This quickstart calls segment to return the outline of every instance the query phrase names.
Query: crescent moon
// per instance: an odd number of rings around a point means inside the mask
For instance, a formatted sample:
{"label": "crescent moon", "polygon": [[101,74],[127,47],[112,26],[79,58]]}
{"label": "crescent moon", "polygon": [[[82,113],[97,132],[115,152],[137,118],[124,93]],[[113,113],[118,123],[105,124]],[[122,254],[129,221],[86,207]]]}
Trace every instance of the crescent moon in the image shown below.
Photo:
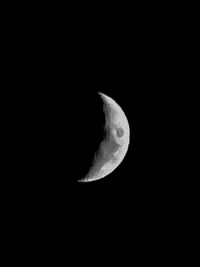
{"label": "crescent moon", "polygon": [[106,118],[105,128],[107,137],[101,143],[99,149],[96,154],[90,171],[87,176],[78,182],[87,182],[97,180],[107,176],[115,170],[123,160],[128,150],[130,139],[130,129],[128,121],[126,116],[124,112],[120,106],[110,97],[100,92],[99,94],[103,100],[104,106],[104,111]]}

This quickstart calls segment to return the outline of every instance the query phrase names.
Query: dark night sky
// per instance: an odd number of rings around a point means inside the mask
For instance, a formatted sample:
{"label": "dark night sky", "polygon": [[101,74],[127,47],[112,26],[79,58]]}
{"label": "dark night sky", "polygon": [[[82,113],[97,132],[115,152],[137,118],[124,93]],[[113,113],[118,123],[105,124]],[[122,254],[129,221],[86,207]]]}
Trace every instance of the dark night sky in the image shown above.
{"label": "dark night sky", "polygon": [[[33,70],[29,75],[25,75],[26,79],[22,79],[22,89],[16,95],[20,100],[18,106],[21,110],[23,114],[22,125],[25,120],[31,128],[26,128],[28,132],[26,153],[29,149],[29,145],[33,150],[34,166],[33,171],[39,173],[38,178],[45,186],[48,183],[50,187],[65,188],[69,182],[73,184],[78,179],[84,176],[89,168],[95,152],[98,148],[98,145],[103,137],[103,126],[105,118],[103,111],[103,104],[97,92],[102,92],[111,97],[121,106],[127,116],[131,129],[129,150],[124,160],[118,168],[108,177],[102,180],[99,184],[108,183],[120,186],[123,179],[123,185],[128,187],[131,184],[140,181],[139,177],[141,173],[141,149],[138,149],[138,145],[141,145],[141,128],[142,123],[141,120],[149,107],[150,93],[149,84],[151,77],[143,63],[145,55],[141,56],[141,50],[137,51],[139,46],[135,45],[135,52],[129,47],[121,47],[121,53],[110,44],[108,47],[101,48],[98,46],[99,51],[95,50],[90,51],[90,57],[87,53],[82,58],[78,53],[75,57],[68,58],[69,62],[56,65],[53,60],[51,65],[46,67],[42,66],[43,71],[43,75],[39,75],[40,71],[38,64],[32,66]],[[142,139],[142,145],[146,141]],[[32,166],[32,160],[28,163]],[[59,177],[56,181],[54,177]],[[15,101],[15,95],[12,100]],[[29,90],[25,89],[29,86]],[[30,169],[27,168],[28,173]]]}
{"label": "dark night sky", "polygon": [[[156,36],[145,28],[141,31],[138,27],[133,33],[129,28],[109,32],[102,38],[97,33],[96,37],[91,36],[92,42],[86,37],[87,42],[73,39],[65,47],[65,42],[56,39],[49,42],[47,36],[44,41],[42,51],[39,45],[37,50],[30,48],[35,51],[34,55],[28,51],[28,46],[23,60],[23,46],[21,49],[20,60],[14,60],[17,65],[11,65],[12,79],[8,79],[7,88],[18,88],[18,90],[9,90],[8,103],[13,107],[12,119],[18,122],[12,127],[16,140],[13,144],[19,148],[15,154],[21,163],[16,165],[16,171],[21,172],[21,184],[28,183],[31,191],[39,190],[44,194],[52,194],[65,199],[68,194],[77,196],[78,192],[89,192],[88,196],[96,192],[104,191],[104,198],[111,189],[114,194],[121,194],[126,198],[134,194],[139,202],[149,197],[151,192],[155,193],[157,186],[161,181],[157,176],[159,163],[154,160],[154,141],[159,136],[158,126],[153,123],[154,115],[158,113],[157,102],[161,107],[164,100],[163,93],[168,89],[165,75],[166,71],[160,66],[166,53],[162,53],[162,47],[157,45]],[[121,106],[127,116],[130,126],[130,144],[128,152],[124,160],[114,172],[100,181],[86,185],[75,182],[86,174],[92,161],[93,156],[104,133],[102,127],[104,120],[102,105],[98,92],[102,92],[111,97]],[[46,50],[45,41],[54,48]]]}
{"label": "dark night sky", "polygon": [[[173,127],[169,128],[165,120],[171,108],[169,100],[174,99],[174,92],[179,86],[179,78],[175,83],[173,79],[177,76],[180,46],[176,44],[176,37],[180,31],[181,19],[177,28],[169,27],[171,18],[169,14],[164,18],[161,10],[157,11],[157,5],[151,8],[158,14],[157,18],[143,2],[140,11],[135,7],[126,8],[130,13],[121,14],[121,3],[119,12],[114,10],[114,5],[108,12],[108,17],[111,21],[104,21],[104,13],[100,14],[95,24],[93,18],[84,24],[87,14],[79,9],[85,18],[78,20],[72,13],[72,19],[66,12],[71,13],[70,9],[63,9],[64,15],[60,17],[56,26],[57,19],[45,9],[43,23],[34,15],[31,27],[25,18],[18,27],[17,19],[11,23],[11,30],[6,29],[5,48],[2,53],[6,58],[2,76],[5,80],[5,96],[1,97],[3,109],[3,118],[6,122],[6,126],[2,128],[6,136],[2,143],[7,147],[4,157],[7,163],[5,180],[7,187],[5,202],[11,199],[16,206],[17,216],[10,220],[14,223],[21,217],[17,214],[21,206],[25,218],[22,222],[22,228],[29,219],[26,214],[30,211],[30,222],[36,217],[36,223],[27,231],[31,233],[37,224],[43,230],[49,227],[48,236],[51,240],[52,229],[62,240],[62,248],[65,252],[68,238],[72,234],[75,249],[87,247],[86,258],[91,247],[98,251],[93,243],[103,244],[99,252],[104,255],[104,246],[110,234],[119,249],[127,244],[132,259],[142,246],[151,247],[157,231],[158,235],[158,247],[163,240],[162,235],[170,233],[169,225],[173,226],[175,217],[179,208],[179,200],[175,206],[173,200],[176,196],[175,174],[169,171],[171,156],[165,153],[169,134],[173,135]],[[111,97],[123,108],[130,125],[130,145],[127,154],[122,162],[112,174],[98,181],[85,184],[77,183],[89,170],[95,152],[104,135],[103,126],[105,118],[103,111],[103,104],[97,92],[102,92]],[[97,242],[88,242],[88,231]],[[52,19],[52,26],[44,17],[48,13]],[[40,226],[45,215],[49,214],[43,227]],[[141,258],[149,258],[141,249]],[[108,242],[108,254],[112,247]],[[180,57],[184,60],[184,50]],[[106,235],[100,238],[105,229]],[[171,221],[167,214],[172,214]],[[36,243],[41,240],[43,232]],[[19,18],[22,17],[14,10]],[[93,13],[90,7],[88,12]],[[116,18],[111,18],[114,13]],[[158,253],[155,248],[156,258]]]}

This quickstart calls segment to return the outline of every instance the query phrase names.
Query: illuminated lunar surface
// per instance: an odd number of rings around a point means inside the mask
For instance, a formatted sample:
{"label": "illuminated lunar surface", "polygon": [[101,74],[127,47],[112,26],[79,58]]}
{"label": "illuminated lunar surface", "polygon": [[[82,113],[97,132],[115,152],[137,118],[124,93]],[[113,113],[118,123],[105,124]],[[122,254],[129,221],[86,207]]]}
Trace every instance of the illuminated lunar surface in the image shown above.
{"label": "illuminated lunar surface", "polygon": [[106,129],[106,138],[100,144],[99,150],[96,152],[93,163],[91,169],[88,174],[85,178],[78,182],[87,182],[97,180],[102,178],[108,175],[112,172],[117,168],[124,158],[128,150],[129,143],[130,137],[130,130],[128,121],[125,114],[120,106],[110,97],[102,93],[99,93],[102,98],[104,102],[104,110],[106,118],[105,131]]}

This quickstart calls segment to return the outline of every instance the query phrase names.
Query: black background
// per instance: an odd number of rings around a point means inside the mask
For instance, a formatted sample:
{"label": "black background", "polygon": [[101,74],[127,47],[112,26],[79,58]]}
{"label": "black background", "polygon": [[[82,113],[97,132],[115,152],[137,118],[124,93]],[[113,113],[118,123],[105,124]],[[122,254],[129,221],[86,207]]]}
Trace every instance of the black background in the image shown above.
{"label": "black background", "polygon": [[[6,133],[6,153],[4,158],[8,163],[6,176],[4,180],[8,185],[7,203],[11,200],[11,205],[20,215],[20,211],[33,221],[43,224],[48,237],[48,223],[52,222],[59,225],[63,235],[63,226],[67,225],[69,231],[75,227],[77,232],[83,235],[83,243],[77,245],[82,248],[87,237],[87,231],[77,231],[88,227],[94,229],[98,239],[103,231],[96,231],[94,226],[97,224],[110,233],[113,239],[121,238],[125,241],[124,236],[132,235],[128,243],[134,240],[134,251],[139,250],[142,256],[143,240],[150,247],[155,237],[154,232],[157,231],[157,240],[161,239],[159,233],[170,234],[170,226],[174,222],[166,214],[176,215],[179,203],[172,209],[172,203],[175,193],[173,174],[167,172],[168,154],[163,153],[167,144],[167,137],[162,135],[169,129],[161,124],[169,110],[167,99],[173,97],[173,90],[178,85],[172,80],[176,73],[176,63],[179,59],[174,59],[172,49],[179,50],[170,39],[166,37],[171,32],[167,30],[167,20],[160,24],[160,18],[155,19],[142,8],[140,12],[134,11],[134,15],[128,14],[122,23],[120,19],[102,27],[102,17],[98,26],[90,21],[84,26],[73,21],[64,22],[66,15],[60,18],[58,27],[46,20],[42,23],[33,19],[33,24],[22,21],[20,27],[12,23],[5,42],[5,53],[6,59],[4,70],[6,74],[5,95],[2,100],[5,107],[3,112],[7,125],[4,129]],[[130,144],[128,152],[124,160],[113,173],[101,180],[89,183],[77,183],[87,172],[102,136],[102,127],[104,120],[102,105],[98,92],[102,92],[111,97],[121,106],[127,116],[130,126]]]}
{"label": "black background", "polygon": [[[157,46],[158,41],[156,33],[148,29],[148,25],[144,26],[141,22],[132,32],[130,27],[108,29],[103,33],[97,29],[85,33],[80,39],[71,34],[64,37],[58,29],[53,30],[49,34],[40,27],[36,33],[31,31],[31,25],[26,33],[18,31],[15,37],[15,50],[9,50],[7,62],[12,79],[8,79],[7,90],[9,105],[13,107],[9,111],[13,120],[14,140],[20,140],[20,142],[13,142],[15,152],[13,157],[17,156],[16,171],[20,173],[21,185],[27,184],[27,192],[36,190],[41,197],[47,195],[56,195],[63,199],[67,196],[66,191],[73,195],[73,190],[100,192],[104,187],[115,188],[116,192],[124,189],[126,198],[136,194],[140,200],[145,196],[149,196],[149,187],[154,190],[157,181],[153,170],[155,165],[154,157],[153,140],[158,133],[154,128],[153,119],[154,115],[158,113],[158,106],[163,104],[161,95],[160,85],[165,91],[166,81],[164,77],[165,70],[160,66],[162,46]],[[97,148],[102,136],[101,122],[105,122],[101,102],[98,92],[102,92],[111,97],[123,108],[130,124],[131,133],[130,147],[124,160],[114,172],[102,180],[86,184],[77,183],[76,181],[84,177],[89,169],[94,153]],[[56,38],[51,37],[55,34]]]}
{"label": "black background", "polygon": [[[14,83],[18,84],[18,90],[10,92],[15,108],[16,113],[11,112],[17,123],[13,129],[16,139],[13,158],[17,158],[14,171],[19,174],[20,178],[14,181],[14,186],[20,187],[26,197],[31,198],[40,203],[52,203],[58,209],[62,209],[64,204],[72,208],[88,203],[92,209],[97,210],[98,205],[104,206],[108,213],[110,209],[132,209],[132,204],[138,213],[142,212],[141,207],[153,212],[148,205],[159,205],[158,200],[164,192],[163,182],[158,174],[161,166],[158,162],[154,144],[156,138],[159,138],[157,130],[159,125],[155,125],[153,116],[158,112],[156,103],[159,91],[158,84],[161,78],[161,72],[158,80],[158,68],[148,56],[140,42],[135,44],[128,39],[124,46],[120,42],[120,48],[113,42],[103,48],[100,44],[81,53],[77,49],[68,48],[67,56],[63,54],[46,65],[41,65],[39,60],[30,65],[20,64],[20,72],[16,71],[16,79]],[[128,119],[130,126],[130,144],[128,152],[124,160],[113,173],[101,180],[89,183],[77,183],[78,180],[84,177],[89,169],[95,152],[103,136],[102,128],[104,121],[103,104],[97,92],[102,92],[111,97],[122,107]],[[39,53],[39,58],[43,57],[43,53]],[[16,135],[16,129],[20,132]]]}

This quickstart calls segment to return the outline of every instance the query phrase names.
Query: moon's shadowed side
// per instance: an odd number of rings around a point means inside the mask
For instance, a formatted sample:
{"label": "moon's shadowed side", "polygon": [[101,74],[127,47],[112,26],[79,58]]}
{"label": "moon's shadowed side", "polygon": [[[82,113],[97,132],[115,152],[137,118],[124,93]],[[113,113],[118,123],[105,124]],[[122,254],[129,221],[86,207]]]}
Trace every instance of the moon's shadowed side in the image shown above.
{"label": "moon's shadowed side", "polygon": [[[100,144],[104,139],[105,135],[104,127],[105,123],[105,116],[103,110],[103,103],[100,97],[95,93],[89,96],[84,94],[84,92],[78,97],[67,101],[66,96],[59,95],[45,96],[44,100],[41,104],[42,108],[38,109],[38,105],[34,108],[33,113],[37,108],[37,115],[34,113],[34,118],[35,124],[31,123],[31,130],[30,142],[32,144],[34,140],[32,158],[34,155],[34,160],[41,163],[37,164],[37,169],[34,167],[37,177],[46,184],[46,179],[53,184],[57,183],[62,184],[66,181],[72,180],[72,181],[81,179],[87,174],[93,161],[95,152],[98,151]],[[36,140],[36,133],[38,137]],[[97,156],[100,158],[101,154]]]}
{"label": "moon's shadowed side", "polygon": [[80,145],[79,149],[77,149],[77,160],[78,166],[76,172],[77,173],[76,177],[80,176],[79,179],[83,179],[88,173],[95,164],[95,162],[100,162],[103,157],[103,153],[100,147],[102,142],[106,137],[106,132],[104,128],[106,120],[105,119],[105,115],[103,109],[103,102],[101,98],[96,94],[91,100],[91,97],[86,101],[84,106],[80,113],[80,119],[79,117],[80,125],[79,134],[77,138]]}

